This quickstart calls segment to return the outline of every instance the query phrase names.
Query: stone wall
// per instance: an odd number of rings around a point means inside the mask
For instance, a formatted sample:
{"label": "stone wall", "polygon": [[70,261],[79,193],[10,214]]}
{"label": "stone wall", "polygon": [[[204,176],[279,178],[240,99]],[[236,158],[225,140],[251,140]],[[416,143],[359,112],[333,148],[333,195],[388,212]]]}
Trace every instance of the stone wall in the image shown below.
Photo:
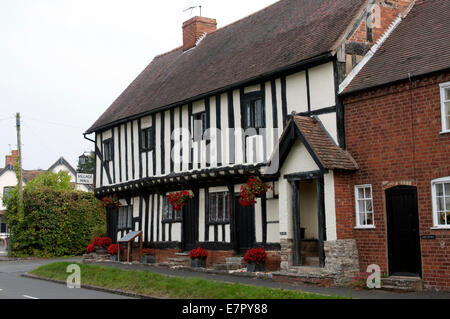
{"label": "stone wall", "polygon": [[325,257],[325,270],[331,273],[336,274],[335,279],[335,285],[347,285],[351,283],[353,277],[360,271],[358,251],[356,243],[356,240],[350,239],[344,240],[328,241],[324,243]]}

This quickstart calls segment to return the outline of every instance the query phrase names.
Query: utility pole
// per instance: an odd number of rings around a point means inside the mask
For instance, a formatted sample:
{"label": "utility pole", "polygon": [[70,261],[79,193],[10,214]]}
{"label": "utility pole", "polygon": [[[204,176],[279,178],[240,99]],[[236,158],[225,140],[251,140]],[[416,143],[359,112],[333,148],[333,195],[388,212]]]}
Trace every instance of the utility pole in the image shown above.
{"label": "utility pole", "polygon": [[17,136],[18,156],[17,164],[19,169],[18,175],[18,181],[19,201],[20,205],[24,204],[23,203],[23,183],[22,162],[22,158],[21,137],[21,130],[20,117],[20,113],[16,113],[16,122]]}

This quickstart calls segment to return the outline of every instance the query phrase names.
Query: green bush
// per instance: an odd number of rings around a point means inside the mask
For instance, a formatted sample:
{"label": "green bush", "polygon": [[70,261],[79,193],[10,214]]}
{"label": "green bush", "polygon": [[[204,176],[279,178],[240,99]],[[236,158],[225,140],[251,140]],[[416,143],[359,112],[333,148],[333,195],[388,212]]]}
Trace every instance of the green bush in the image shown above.
{"label": "green bush", "polygon": [[[14,190],[6,202],[8,223],[12,233],[11,240],[11,251],[13,256],[25,256],[48,257],[81,255],[84,251],[87,245],[96,237],[104,235],[106,231],[106,211],[98,206],[99,201],[90,193],[76,191],[67,185],[65,178],[55,179],[54,173],[48,173],[50,176],[43,177],[34,183],[27,184],[23,193],[23,207],[18,206],[18,194]],[[45,180],[52,180],[54,183],[40,183]]]}

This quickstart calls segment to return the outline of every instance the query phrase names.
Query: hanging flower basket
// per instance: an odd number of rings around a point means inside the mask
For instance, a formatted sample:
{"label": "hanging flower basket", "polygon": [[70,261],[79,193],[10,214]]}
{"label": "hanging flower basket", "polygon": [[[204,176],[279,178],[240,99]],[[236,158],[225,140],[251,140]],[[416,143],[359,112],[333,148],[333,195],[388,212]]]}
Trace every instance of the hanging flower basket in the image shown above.
{"label": "hanging flower basket", "polygon": [[253,176],[246,183],[241,186],[239,204],[244,207],[250,206],[256,204],[256,198],[260,197],[270,189],[272,188],[265,183],[257,176]]}
{"label": "hanging flower basket", "polygon": [[189,191],[186,190],[178,192],[168,194],[168,199],[169,203],[174,210],[178,211],[182,209],[185,205],[187,200],[193,198],[193,194],[192,196]]}
{"label": "hanging flower basket", "polygon": [[121,205],[120,204],[117,194],[115,194],[112,196],[103,197],[99,204],[99,207],[107,209],[108,208],[117,208]]}

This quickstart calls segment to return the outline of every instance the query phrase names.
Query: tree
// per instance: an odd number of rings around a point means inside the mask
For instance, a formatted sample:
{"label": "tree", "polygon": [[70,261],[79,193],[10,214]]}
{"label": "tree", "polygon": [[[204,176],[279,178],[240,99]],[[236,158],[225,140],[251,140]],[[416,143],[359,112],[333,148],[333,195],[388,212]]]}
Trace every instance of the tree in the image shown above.
{"label": "tree", "polygon": [[95,168],[95,152],[91,151],[87,156],[83,154],[83,155],[79,157],[78,165],[77,168],[77,172],[79,173],[90,174],[94,174]]}

